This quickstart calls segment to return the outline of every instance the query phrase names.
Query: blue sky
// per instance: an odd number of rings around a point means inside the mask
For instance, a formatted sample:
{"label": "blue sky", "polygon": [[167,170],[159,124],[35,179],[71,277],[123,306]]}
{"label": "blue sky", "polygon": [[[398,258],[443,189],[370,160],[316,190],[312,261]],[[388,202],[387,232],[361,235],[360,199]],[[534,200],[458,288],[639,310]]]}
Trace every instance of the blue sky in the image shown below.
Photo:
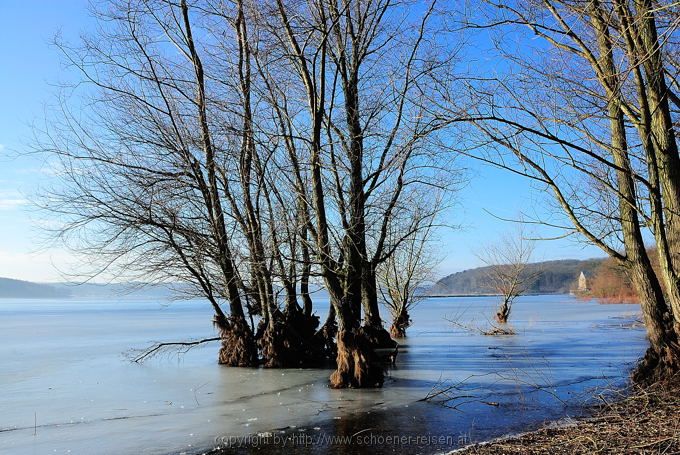
{"label": "blue sky", "polygon": [[89,18],[86,0],[44,1],[3,0],[0,4],[0,17],[4,18],[0,32],[0,52],[3,62],[0,66],[0,169],[0,276],[33,280],[50,281],[61,280],[60,275],[55,266],[64,269],[69,261],[69,254],[58,248],[48,249],[42,248],[44,235],[38,227],[40,216],[28,201],[35,193],[37,186],[50,174],[37,157],[20,156],[29,150],[32,139],[32,124],[43,119],[44,106],[53,101],[56,92],[54,84],[62,80],[63,73],[58,53],[49,43],[56,33],[60,32],[66,37],[74,38],[92,22]]}
{"label": "blue sky", "polygon": [[[39,227],[49,221],[28,202],[42,183],[49,178],[49,171],[37,157],[24,155],[30,148],[33,134],[32,123],[39,123],[44,117],[44,108],[53,102],[57,89],[54,85],[70,77],[61,63],[59,52],[49,43],[57,32],[68,40],[75,40],[80,33],[92,27],[93,21],[88,13],[88,0],[49,1],[27,0],[1,0],[0,15],[4,20],[0,32],[0,53],[4,62],[0,67],[0,219],[0,276],[39,281],[63,281],[62,271],[73,271],[74,261],[69,252],[57,246],[45,247],[45,232]],[[457,204],[447,213],[447,222],[463,226],[458,230],[447,230],[441,233],[441,245],[438,249],[444,258],[439,271],[441,275],[481,265],[476,255],[478,249],[514,227],[493,217],[516,218],[521,211],[531,211],[543,195],[532,190],[524,179],[474,162],[464,162],[472,179],[456,198]],[[600,251],[569,239],[539,242],[535,259],[584,258],[601,256]],[[535,235],[549,236],[556,234],[538,230]]]}

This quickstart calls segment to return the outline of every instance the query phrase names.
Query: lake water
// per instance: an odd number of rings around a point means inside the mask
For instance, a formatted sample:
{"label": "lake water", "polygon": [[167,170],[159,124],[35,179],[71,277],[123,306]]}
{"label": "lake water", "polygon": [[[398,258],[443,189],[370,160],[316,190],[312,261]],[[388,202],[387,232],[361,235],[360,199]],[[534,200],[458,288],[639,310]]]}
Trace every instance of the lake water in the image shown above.
{"label": "lake water", "polygon": [[[183,354],[168,352],[139,365],[129,361],[124,352],[160,341],[173,341],[213,336],[210,305],[197,301],[165,303],[125,300],[114,302],[0,300],[0,454],[200,454],[216,446],[228,444],[235,452],[250,453],[263,448],[289,454],[292,446],[306,453],[344,453],[351,442],[354,453],[437,453],[468,443],[535,427],[545,421],[577,415],[590,397],[623,383],[630,369],[646,348],[644,332],[635,322],[640,316],[636,305],[601,305],[564,296],[526,296],[516,301],[511,318],[515,336],[490,337],[452,325],[451,319],[465,326],[487,327],[497,299],[492,297],[426,299],[413,312],[409,337],[402,341],[396,367],[391,369],[384,388],[375,390],[330,390],[326,385],[330,370],[318,369],[263,370],[220,367],[216,362],[218,343],[208,343]],[[455,386],[448,394],[452,399],[444,403],[418,401],[440,385]],[[326,311],[318,310],[323,321]]]}

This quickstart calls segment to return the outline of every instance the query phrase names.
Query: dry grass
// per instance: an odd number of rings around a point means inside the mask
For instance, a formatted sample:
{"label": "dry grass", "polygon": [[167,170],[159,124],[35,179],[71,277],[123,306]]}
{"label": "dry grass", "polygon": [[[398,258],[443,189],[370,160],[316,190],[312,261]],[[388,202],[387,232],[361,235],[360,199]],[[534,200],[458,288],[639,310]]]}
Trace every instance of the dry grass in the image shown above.
{"label": "dry grass", "polygon": [[643,389],[638,387],[628,396],[612,402],[603,399],[603,404],[596,407],[591,417],[578,420],[576,424],[560,427],[547,427],[517,436],[471,446],[456,452],[462,454],[570,454],[680,454],[680,377],[671,383],[663,386],[657,385]]}

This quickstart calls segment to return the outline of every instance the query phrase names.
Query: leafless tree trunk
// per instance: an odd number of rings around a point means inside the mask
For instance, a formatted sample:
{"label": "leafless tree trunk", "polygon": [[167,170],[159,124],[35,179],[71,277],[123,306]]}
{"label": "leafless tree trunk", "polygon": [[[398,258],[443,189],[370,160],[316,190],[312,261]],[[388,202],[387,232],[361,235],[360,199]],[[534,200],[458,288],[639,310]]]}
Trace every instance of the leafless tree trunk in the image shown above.
{"label": "leafless tree trunk", "polygon": [[[419,231],[410,238],[405,240],[389,259],[382,263],[378,270],[378,285],[382,302],[389,311],[392,317],[392,323],[390,327],[390,335],[395,338],[406,338],[406,331],[412,322],[410,314],[411,310],[425,298],[423,287],[425,283],[432,280],[434,270],[438,263],[438,259],[432,251],[432,237],[435,221],[433,217],[430,222],[432,226]],[[393,229],[400,231],[409,230],[408,226],[395,225]],[[392,235],[400,235],[396,233]]]}
{"label": "leafless tree trunk", "polygon": [[[641,1],[585,2],[542,0],[514,6],[488,3],[495,20],[474,26],[502,30],[513,27],[522,35],[521,28],[540,38],[546,52],[517,56],[505,50],[506,41],[498,40],[499,56],[517,70],[520,77],[510,76],[475,84],[480,102],[468,119],[485,139],[497,145],[498,156],[478,152],[479,158],[527,177],[538,185],[551,191],[565,222],[544,222],[550,226],[565,229],[568,235],[576,233],[601,249],[627,269],[641,300],[651,347],[635,377],[642,380],[654,380],[672,375],[680,365],[676,331],[669,326],[671,317],[677,322],[677,275],[672,258],[676,236],[674,222],[677,200],[677,177],[672,163],[677,159],[677,146],[670,108],[663,59],[665,42],[657,38],[655,14],[670,13],[676,7],[663,3],[652,8],[650,2]],[[656,277],[644,244],[644,228],[651,227],[662,258],[662,276]],[[675,33],[678,21],[665,21],[665,37]],[[668,286],[667,296],[661,292],[660,279]],[[516,159],[515,165],[506,160],[510,156]]]}
{"label": "leafless tree trunk", "polygon": [[217,180],[217,171],[211,133],[207,118],[208,110],[205,89],[205,80],[202,62],[194,43],[190,18],[186,0],[182,0],[180,6],[184,29],[178,31],[183,34],[191,63],[194,67],[196,94],[196,107],[198,111],[198,123],[200,127],[202,148],[205,156],[205,165],[208,177],[206,193],[210,203],[211,222],[215,225],[217,245],[219,249],[221,267],[226,279],[229,298],[231,305],[230,322],[222,322],[219,318],[217,323],[224,341],[220,353],[220,362],[233,366],[251,366],[256,355],[252,345],[253,339],[245,319],[237,287],[231,252],[228,243],[225,222]]}
{"label": "leafless tree trunk", "polygon": [[[337,320],[338,368],[330,380],[334,387],[360,387],[382,384],[382,368],[375,360],[372,347],[394,344],[383,327],[379,312],[376,271],[413,232],[403,232],[401,238],[386,239],[395,216],[415,219],[414,211],[407,206],[408,197],[416,187],[439,184],[431,160],[431,139],[442,126],[437,116],[425,111],[421,89],[415,80],[429,85],[432,71],[422,60],[422,44],[433,13],[432,7],[414,24],[398,29],[386,18],[400,10],[389,2],[373,1],[319,2],[312,4],[292,4],[281,1],[273,2],[267,10],[267,33],[272,42],[270,58],[287,62],[289,72],[273,73],[263,54],[259,65],[272,81],[268,90],[280,124],[278,135],[284,138],[290,165],[295,171],[295,188],[310,214],[307,230],[315,241],[310,247],[331,298]],[[297,93],[306,101],[304,120],[299,114],[301,106],[295,107],[291,94],[290,73],[295,74],[301,90]],[[410,225],[416,231],[425,225],[423,219]],[[375,92],[371,87],[395,87]],[[376,64],[390,69],[378,73]],[[417,173],[430,169],[429,176]],[[398,36],[403,45],[397,49]],[[416,120],[407,123],[408,115]]]}
{"label": "leafless tree trunk", "polygon": [[[398,3],[383,0],[314,2],[189,0],[112,1],[102,16],[108,36],[86,39],[80,50],[63,45],[66,57],[96,89],[85,120],[64,112],[46,135],[45,149],[63,164],[64,187],[52,195],[51,208],[68,219],[61,236],[75,247],[105,260],[102,267],[110,272],[134,271],[146,280],[190,282],[213,306],[223,342],[219,361],[229,365],[297,366],[317,361],[332,352],[338,364],[330,383],[335,387],[371,387],[383,384],[383,366],[373,351],[376,346],[395,345],[382,325],[378,305],[377,270],[421,230],[432,227],[430,221],[439,208],[420,210],[416,201],[433,190],[444,193],[451,185],[449,161],[437,154],[445,121],[426,95],[441,88],[455,57],[455,51],[428,45],[434,29],[441,27],[434,1],[423,9],[414,2]],[[322,280],[331,297],[332,311],[320,331],[309,288],[314,279]]]}
{"label": "leafless tree trunk", "polygon": [[529,270],[529,267],[535,247],[535,242],[527,237],[524,230],[520,228],[514,233],[505,235],[498,243],[489,245],[481,252],[479,257],[487,267],[486,277],[492,289],[501,296],[502,301],[494,318],[500,323],[507,323],[515,299],[525,293],[529,286],[535,282],[541,272]]}

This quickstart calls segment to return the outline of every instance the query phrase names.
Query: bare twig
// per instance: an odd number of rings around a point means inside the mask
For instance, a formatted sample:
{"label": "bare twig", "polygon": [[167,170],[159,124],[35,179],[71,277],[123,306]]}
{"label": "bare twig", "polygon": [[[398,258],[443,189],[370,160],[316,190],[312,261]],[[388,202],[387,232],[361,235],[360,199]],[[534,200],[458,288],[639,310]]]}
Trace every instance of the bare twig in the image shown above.
{"label": "bare twig", "polygon": [[183,352],[186,352],[193,347],[202,344],[215,341],[220,341],[221,337],[213,337],[193,341],[177,342],[164,342],[155,344],[145,350],[139,355],[133,358],[132,361],[136,363],[140,363],[168,347],[173,347],[184,348]]}

